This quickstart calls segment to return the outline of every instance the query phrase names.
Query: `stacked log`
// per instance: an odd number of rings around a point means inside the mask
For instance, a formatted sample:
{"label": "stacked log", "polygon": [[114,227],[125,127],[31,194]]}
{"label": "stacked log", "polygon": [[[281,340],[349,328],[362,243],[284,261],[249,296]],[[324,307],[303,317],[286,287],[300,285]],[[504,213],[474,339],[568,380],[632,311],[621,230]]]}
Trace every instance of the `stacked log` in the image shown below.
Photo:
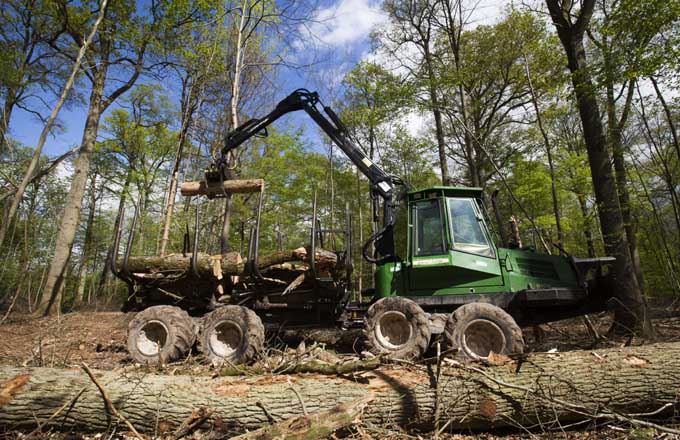
{"label": "stacked log", "polygon": [[[131,273],[138,274],[150,274],[168,272],[189,272],[191,268],[191,254],[170,254],[165,256],[130,256],[128,262],[128,268]],[[246,271],[246,263],[238,252],[230,252],[220,255],[211,255],[203,253],[197,253],[197,268],[200,276],[210,277],[220,273],[224,276],[243,275]],[[277,265],[295,261],[308,262],[309,248],[302,247],[294,249],[261,256],[257,260],[257,267],[261,270]],[[315,263],[318,268],[325,270],[335,267],[337,263],[337,257],[335,253],[321,249],[315,249]],[[123,265],[123,261],[121,257],[117,262],[119,268]]]}

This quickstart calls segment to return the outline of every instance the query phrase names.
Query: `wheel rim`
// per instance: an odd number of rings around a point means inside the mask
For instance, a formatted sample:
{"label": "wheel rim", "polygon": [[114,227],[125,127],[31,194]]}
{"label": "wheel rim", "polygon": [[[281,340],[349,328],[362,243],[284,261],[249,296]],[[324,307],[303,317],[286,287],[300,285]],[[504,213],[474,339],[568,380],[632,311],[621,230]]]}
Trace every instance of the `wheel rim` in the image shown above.
{"label": "wheel rim", "polygon": [[168,339],[169,331],[166,325],[160,321],[156,320],[151,320],[146,323],[140,330],[137,338],[136,345],[139,352],[146,356],[155,356],[159,354],[165,346]]}
{"label": "wheel rim", "polygon": [[467,324],[463,330],[462,345],[466,353],[472,357],[484,359],[488,357],[491,352],[498,353],[502,353],[506,347],[506,338],[501,328],[493,322],[485,319],[476,319]]}
{"label": "wheel rim", "polygon": [[407,318],[402,312],[396,311],[389,311],[382,314],[378,320],[375,330],[376,338],[383,348],[393,351],[401,348],[405,346],[411,338],[412,334],[412,328]]}
{"label": "wheel rim", "polygon": [[219,357],[224,358],[228,358],[238,351],[242,344],[243,338],[243,333],[239,325],[231,321],[223,321],[216,325],[210,336],[209,341],[212,352]]}

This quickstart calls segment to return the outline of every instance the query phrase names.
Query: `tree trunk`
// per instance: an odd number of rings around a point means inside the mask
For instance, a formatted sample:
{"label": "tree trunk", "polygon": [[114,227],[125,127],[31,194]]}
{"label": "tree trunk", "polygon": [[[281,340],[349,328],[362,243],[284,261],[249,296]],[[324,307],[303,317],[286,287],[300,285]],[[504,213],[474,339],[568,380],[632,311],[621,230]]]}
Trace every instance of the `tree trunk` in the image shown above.
{"label": "tree trunk", "polygon": [[584,0],[577,21],[573,23],[565,17],[569,17],[569,12],[562,9],[567,3],[562,4],[557,0],[546,0],[554,24],[566,53],[583,129],[595,193],[606,252],[617,259],[614,265],[614,290],[617,300],[613,331],[625,333],[636,331],[644,312],[641,295],[631,259],[618,197],[617,190],[599,108],[583,44],[583,35],[593,13],[594,0]]}
{"label": "tree trunk", "polygon": [[[276,375],[216,378],[154,375],[147,371],[97,372],[96,376],[115,407],[138,431],[152,435],[176,429],[197,409],[203,408],[212,412],[201,428],[216,431],[225,437],[256,429],[268,424],[268,415],[279,421],[303,415],[303,406],[310,413],[328,410],[341,403],[373,397],[360,418],[365,422],[377,425],[393,424],[405,427],[430,429],[438,423],[448,423],[449,430],[482,429],[540,425],[544,429],[560,429],[562,424],[597,418],[606,420],[624,422],[627,414],[654,412],[665,406],[657,418],[674,412],[680,380],[675,372],[680,351],[679,342],[630,348],[553,354],[539,353],[532,355],[518,367],[513,361],[499,359],[500,365],[488,367],[443,364],[439,385],[431,371],[422,367],[401,368],[390,366],[342,377],[320,375]],[[107,412],[100,393],[84,372],[65,369],[0,367],[0,408],[0,427],[29,430],[39,421],[45,421],[64,405],[69,408],[51,420],[52,427],[63,430],[78,429],[90,431],[106,430],[121,422]],[[439,408],[439,420],[434,420],[435,408]]]}
{"label": "tree trunk", "polygon": [[584,230],[584,234],[586,239],[587,253],[589,258],[595,258],[596,256],[595,246],[592,232],[591,227],[591,223],[587,206],[585,196],[581,194],[577,194],[577,198],[581,212]]}
{"label": "tree trunk", "polygon": [[[644,280],[639,253],[637,247],[636,226],[633,221],[624,154],[622,132],[626,124],[633,97],[635,80],[629,81],[626,99],[619,120],[617,113],[613,80],[607,76],[606,90],[608,119],[607,121],[608,139],[613,159],[618,196],[632,263],[634,268],[640,291],[644,293]],[[608,41],[605,37],[604,42]]]}
{"label": "tree trunk", "polygon": [[94,220],[97,196],[96,191],[96,175],[94,172],[90,179],[90,204],[89,208],[85,234],[84,238],[83,247],[78,275],[78,285],[74,300],[74,306],[80,306],[84,301],[87,270],[92,238],[92,232]]}
{"label": "tree trunk", "polygon": [[0,156],[6,152],[10,151],[11,147],[8,134],[11,117],[16,102],[15,97],[16,93],[14,89],[11,88],[7,90],[5,101],[3,105],[3,111],[1,116],[0,114]]}
{"label": "tree trunk", "polygon": [[556,225],[558,243],[560,247],[559,252],[563,253],[564,240],[561,222],[561,216],[559,206],[559,201],[557,191],[555,170],[552,152],[552,148],[550,140],[544,126],[536,94],[532,83],[530,70],[528,62],[525,57],[525,68],[526,76],[531,96],[531,100],[536,114],[536,121],[543,139],[549,166],[549,171],[551,182],[551,192],[553,205],[553,209]]}
{"label": "tree trunk", "polygon": [[[56,297],[64,280],[64,276],[71,253],[73,243],[78,225],[90,162],[96,139],[101,113],[101,107],[107,71],[107,66],[104,62],[96,72],[90,99],[90,103],[79,154],[74,165],[74,171],[71,184],[62,216],[62,220],[57,236],[54,254],[48,273],[47,280],[42,298],[36,312],[45,316],[50,314],[54,305]],[[58,302],[56,307],[61,307]]]}
{"label": "tree trunk", "polygon": [[439,106],[439,102],[437,94],[437,88],[435,82],[435,76],[432,64],[431,54],[426,49],[425,57],[426,69],[427,67],[431,109],[435,122],[435,131],[437,142],[442,181],[443,185],[450,185],[450,178],[447,161],[445,141],[441,110]]}
{"label": "tree trunk", "polygon": [[[238,108],[240,99],[241,83],[245,45],[244,36],[245,31],[250,18],[246,19],[247,11],[253,10],[246,5],[249,0],[242,0],[240,14],[241,14],[237,31],[237,39],[235,49],[235,56],[234,73],[232,78],[230,104],[231,120],[231,126],[232,130],[238,128]],[[231,194],[226,194],[225,199],[223,223],[220,238],[220,243],[221,253],[226,253],[229,249],[229,241],[231,217],[233,206],[231,198]],[[236,160],[232,152],[227,152],[227,160],[229,171],[229,179],[233,178],[233,169],[236,163]]]}
{"label": "tree trunk", "polygon": [[680,142],[678,139],[678,135],[676,126],[674,122],[672,113],[661,91],[655,78],[652,76],[650,79],[653,85],[658,99],[661,104],[665,114],[667,122],[669,126],[673,141],[673,145],[675,149],[678,161],[680,161]]}
{"label": "tree trunk", "polygon": [[[177,149],[170,182],[167,201],[165,211],[165,216],[159,253],[161,256],[165,255],[167,244],[169,240],[171,222],[174,210],[176,194],[178,183],[180,167],[184,154],[184,148],[188,138],[188,133],[193,121],[193,115],[196,108],[195,96],[193,89],[196,81],[191,81],[189,77],[183,81],[183,95],[186,96],[182,100],[182,123],[179,135]],[[187,90],[186,84],[188,80],[191,82],[185,95],[184,90]]]}
{"label": "tree trunk", "polygon": [[[118,231],[121,222],[125,220],[120,217],[121,209],[125,203],[127,193],[132,180],[132,173],[129,168],[124,185],[120,193],[119,202],[116,216],[113,227],[113,231]],[[102,270],[99,279],[97,290],[97,294],[101,293],[105,287],[110,271],[110,265],[113,254],[113,249],[111,244],[108,249]]]}

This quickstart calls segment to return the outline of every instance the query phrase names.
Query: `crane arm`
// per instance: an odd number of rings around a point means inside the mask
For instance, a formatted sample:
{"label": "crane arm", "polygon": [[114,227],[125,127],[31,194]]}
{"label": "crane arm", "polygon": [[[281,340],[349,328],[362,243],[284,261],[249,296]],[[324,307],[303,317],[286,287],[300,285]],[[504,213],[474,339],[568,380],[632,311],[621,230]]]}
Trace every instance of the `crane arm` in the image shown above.
{"label": "crane arm", "polygon": [[391,200],[395,187],[395,178],[389,175],[376,164],[368,158],[366,154],[351,141],[343,124],[333,110],[327,106],[323,106],[324,114],[316,107],[320,102],[318,93],[308,91],[304,89],[298,89],[278,103],[276,107],[267,115],[258,119],[251,119],[229,133],[225,139],[220,158],[206,170],[206,180],[208,184],[221,182],[227,178],[228,156],[231,151],[237,148],[249,139],[263,132],[267,127],[286,114],[297,111],[304,110],[312,119],[345,154],[360,171],[367,177],[375,191],[385,200]]}
{"label": "crane arm", "polygon": [[[378,196],[383,199],[383,228],[368,240],[363,247],[364,258],[372,262],[378,261],[367,254],[369,245],[374,242],[377,253],[382,255],[382,261],[395,259],[393,232],[394,220],[392,213],[392,206],[396,184],[400,184],[401,180],[388,174],[368,157],[350,138],[347,130],[339,118],[331,108],[322,105],[324,113],[319,110],[320,99],[317,93],[302,89],[298,89],[285,98],[268,114],[261,118],[251,119],[229,133],[226,137],[218,159],[205,170],[206,186],[222,186],[222,182],[228,178],[229,162],[230,153],[252,137],[266,133],[267,127],[286,114],[297,111],[304,110],[367,178],[370,183],[372,197]],[[374,204],[374,221],[378,221],[377,205]]]}

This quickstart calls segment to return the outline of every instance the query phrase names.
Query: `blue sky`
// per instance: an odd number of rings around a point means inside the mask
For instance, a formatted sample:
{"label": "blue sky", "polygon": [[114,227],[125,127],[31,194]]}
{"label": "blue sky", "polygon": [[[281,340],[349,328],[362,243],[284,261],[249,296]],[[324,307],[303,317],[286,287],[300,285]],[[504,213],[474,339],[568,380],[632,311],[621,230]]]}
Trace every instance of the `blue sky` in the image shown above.
{"label": "blue sky", "polygon": [[[325,101],[330,103],[332,95],[338,95],[342,76],[359,61],[370,56],[370,41],[369,34],[374,30],[386,25],[386,19],[381,10],[380,0],[331,0],[324,3],[314,12],[315,22],[299,28],[301,37],[293,45],[290,52],[293,60],[302,63],[309,60],[309,54],[313,52],[316,58],[322,61],[308,69],[289,70],[283,69],[277,79],[280,99],[293,90],[301,87],[318,90]],[[49,137],[44,148],[44,153],[51,156],[58,155],[79,144],[81,140],[87,106],[83,105],[62,109],[59,119],[64,128],[61,132]],[[43,127],[36,117],[17,108],[13,115],[10,130],[15,139],[28,146],[34,146]],[[500,9],[505,2],[501,0],[477,0],[474,14],[472,18],[474,23],[489,22],[494,21],[500,13]],[[283,123],[292,125],[308,123],[302,114],[284,118]],[[109,111],[116,107],[115,102]]]}

